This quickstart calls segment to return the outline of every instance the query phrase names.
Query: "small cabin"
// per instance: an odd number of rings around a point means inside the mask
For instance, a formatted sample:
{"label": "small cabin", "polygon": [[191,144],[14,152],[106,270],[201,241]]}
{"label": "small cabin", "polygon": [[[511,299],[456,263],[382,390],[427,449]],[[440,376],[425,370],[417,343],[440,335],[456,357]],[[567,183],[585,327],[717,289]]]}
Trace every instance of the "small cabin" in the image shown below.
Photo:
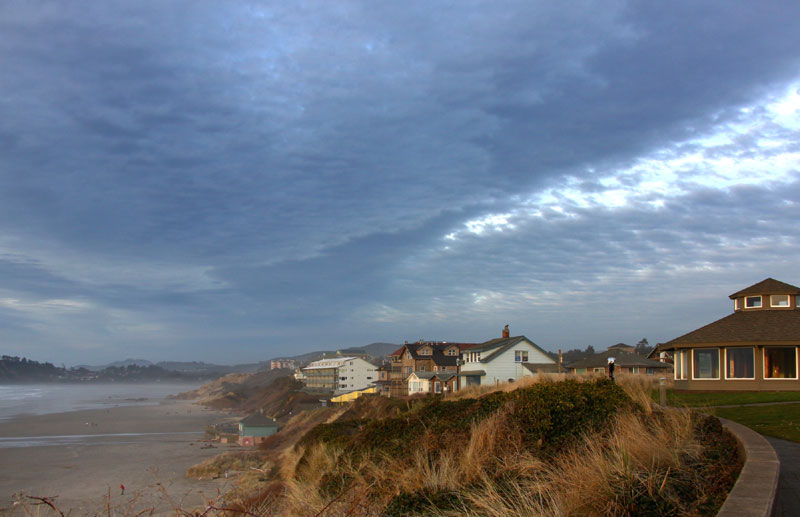
{"label": "small cabin", "polygon": [[278,432],[278,425],[274,420],[266,418],[262,413],[255,413],[246,417],[239,421],[239,444],[243,446],[253,446],[263,441],[268,437]]}

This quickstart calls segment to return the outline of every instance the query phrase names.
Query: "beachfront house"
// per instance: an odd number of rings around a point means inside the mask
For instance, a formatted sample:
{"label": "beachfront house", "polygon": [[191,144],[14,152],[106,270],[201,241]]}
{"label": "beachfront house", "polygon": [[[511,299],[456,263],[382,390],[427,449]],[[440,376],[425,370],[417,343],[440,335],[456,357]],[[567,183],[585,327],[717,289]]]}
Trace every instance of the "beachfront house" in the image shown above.
{"label": "beachfront house", "polygon": [[[426,341],[421,340],[415,343],[407,343],[390,355],[390,396],[404,396],[409,394],[409,380],[412,373],[457,373],[462,350],[475,345],[474,343],[461,343]],[[448,382],[457,387],[458,380],[457,376],[451,382],[449,377]],[[417,376],[417,383],[421,378]],[[426,375],[422,376],[427,380]]]}
{"label": "beachfront house", "polygon": [[733,302],[734,313],[658,346],[656,351],[671,353],[673,357],[675,390],[800,391],[798,352],[800,345],[800,288],[771,278],[768,278],[728,296]]}
{"label": "beachfront house", "polygon": [[523,377],[531,377],[543,373],[556,373],[559,369],[557,363],[540,347],[524,336],[511,337],[507,324],[501,333],[503,337],[468,347],[463,350],[459,372],[459,389],[469,386],[478,385],[494,385],[504,382],[512,382]]}
{"label": "beachfront house", "polygon": [[251,446],[256,445],[265,439],[278,431],[278,425],[273,419],[269,419],[259,412],[248,416],[239,421],[239,444],[243,446]]}

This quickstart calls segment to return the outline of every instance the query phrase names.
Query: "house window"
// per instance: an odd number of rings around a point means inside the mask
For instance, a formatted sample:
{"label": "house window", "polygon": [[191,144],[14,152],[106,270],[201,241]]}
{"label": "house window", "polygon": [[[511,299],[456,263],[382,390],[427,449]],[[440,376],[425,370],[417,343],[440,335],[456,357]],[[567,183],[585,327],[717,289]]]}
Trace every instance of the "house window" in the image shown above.
{"label": "house window", "polygon": [[528,351],[521,351],[517,350],[519,351],[515,351],[515,362],[528,362]]}
{"label": "house window", "polygon": [[372,380],[372,378],[373,377],[369,376],[365,378],[368,380]]}
{"label": "house window", "polygon": [[675,352],[674,357],[675,362],[674,369],[674,378],[677,380],[684,380],[688,379],[688,350],[679,350]]}
{"label": "house window", "polygon": [[740,308],[740,298],[736,298],[734,301],[735,310],[739,310]]}
{"label": "house window", "polygon": [[693,379],[719,379],[719,349],[693,349]]}
{"label": "house window", "polygon": [[605,368],[593,368],[593,371],[597,373],[605,373]]}
{"label": "house window", "polygon": [[434,385],[434,389],[435,393],[441,393],[442,389],[441,388],[441,383],[439,382],[435,382]]}
{"label": "house window", "polygon": [[764,351],[764,379],[797,379],[796,348],[792,347],[770,348],[765,346]]}
{"label": "house window", "polygon": [[745,298],[745,308],[758,308],[762,307],[762,296],[750,296]]}
{"label": "house window", "polygon": [[646,368],[646,375],[654,375],[655,373],[655,368]]}
{"label": "house window", "polygon": [[725,350],[726,362],[726,379],[754,379],[754,348],[728,348]]}
{"label": "house window", "polygon": [[631,374],[639,374],[639,367],[630,367],[629,370]]}
{"label": "house window", "polygon": [[770,295],[770,307],[789,307],[789,295]]}
{"label": "house window", "polygon": [[420,366],[419,371],[423,372],[425,371],[425,367],[424,366]]}
{"label": "house window", "polygon": [[458,349],[454,348],[447,350],[447,355],[450,356],[454,356],[458,355]]}
{"label": "house window", "polygon": [[412,373],[412,367],[410,366],[405,366],[407,367],[404,367],[406,377]]}

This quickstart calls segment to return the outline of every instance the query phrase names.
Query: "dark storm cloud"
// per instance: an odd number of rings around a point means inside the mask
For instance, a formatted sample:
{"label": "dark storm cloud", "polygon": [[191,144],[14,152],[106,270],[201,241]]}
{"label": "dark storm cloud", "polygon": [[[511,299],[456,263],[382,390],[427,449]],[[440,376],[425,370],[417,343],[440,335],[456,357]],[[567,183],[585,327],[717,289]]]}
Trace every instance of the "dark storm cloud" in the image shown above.
{"label": "dark storm cloud", "polygon": [[[306,344],[295,330],[300,324],[313,339],[385,339],[364,329],[387,332],[368,316],[375,307],[403,306],[392,334],[413,333],[426,314],[476,314],[462,305],[478,290],[517,290],[525,301],[536,291],[563,282],[587,290],[646,267],[672,271],[689,253],[689,263],[742,264],[708,250],[725,239],[752,243],[759,231],[783,237],[784,222],[773,214],[795,205],[775,206],[776,191],[757,185],[746,191],[694,185],[694,175],[675,182],[685,193],[668,196],[662,209],[570,206],[569,193],[554,191],[571,215],[550,206],[539,219],[515,218],[517,226],[501,233],[459,237],[441,257],[442,237],[487,214],[515,213],[523,200],[571,175],[583,193],[602,195],[610,189],[601,179],[653,152],[687,153],[693,148],[707,159],[762,157],[788,150],[760,148],[760,138],[796,141],[794,129],[764,122],[759,132],[743,132],[724,147],[690,142],[720,127],[767,115],[763,107],[744,115],[742,110],[798,78],[800,34],[792,27],[800,6],[790,3],[586,2],[565,6],[524,2],[315,3],[311,4],[186,2],[3,3],[0,15],[0,252],[22,257],[20,264],[0,263],[0,297],[31,302],[61,298],[86,301],[98,329],[84,331],[92,343],[136,342],[136,328],[159,328],[161,344],[190,342],[193,327],[207,329],[202,340],[239,335],[246,353],[254,353],[258,334]],[[739,216],[757,197],[776,226],[765,228]],[[642,174],[618,175],[623,187],[637,190]],[[450,332],[446,324],[430,324],[429,332]],[[636,202],[660,202],[656,191]],[[41,311],[30,309],[30,321],[41,321]]]}

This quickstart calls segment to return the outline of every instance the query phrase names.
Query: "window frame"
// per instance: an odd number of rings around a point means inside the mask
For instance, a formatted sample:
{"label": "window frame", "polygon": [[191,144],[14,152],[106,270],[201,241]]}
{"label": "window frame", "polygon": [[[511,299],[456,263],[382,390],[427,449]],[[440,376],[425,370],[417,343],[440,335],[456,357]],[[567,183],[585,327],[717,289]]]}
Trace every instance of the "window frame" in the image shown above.
{"label": "window frame", "polygon": [[[762,376],[765,381],[784,381],[799,380],[800,370],[798,362],[798,346],[792,346],[784,347],[776,346],[764,346],[762,349]],[[766,349],[793,349],[795,357],[795,377],[767,377],[766,372]]]}
{"label": "window frame", "polygon": [[[692,349],[692,358],[691,379],[701,381],[717,381],[722,380],[721,373],[720,348],[716,347],[710,348],[696,348]],[[698,351],[702,352],[709,351],[712,350],[716,350],[717,354],[717,377],[696,377],[695,373],[697,362],[695,355]]]}
{"label": "window frame", "polygon": [[674,354],[674,363],[673,374],[674,380],[689,380],[689,366],[688,368],[689,349],[677,349]]}
{"label": "window frame", "polygon": [[[755,347],[725,347],[724,350],[724,380],[755,380]],[[732,377],[728,376],[728,368],[729,364],[728,359],[728,350],[745,350],[749,348],[752,352],[753,377]]]}
{"label": "window frame", "polygon": [[527,350],[515,350],[515,355],[514,362],[517,363],[527,363],[529,355]]}
{"label": "window frame", "polygon": [[734,301],[734,310],[740,310],[741,308],[741,298],[735,298]]}
{"label": "window frame", "polygon": [[[744,308],[746,309],[750,309],[763,308],[763,296],[761,295],[756,295],[754,296],[746,296],[745,299]],[[752,300],[758,299],[758,305],[749,306],[747,301],[751,299],[754,299]]]}
{"label": "window frame", "polygon": [[[777,295],[770,295],[770,307],[784,307],[786,308],[791,307],[790,302],[790,295],[786,294],[779,294]],[[785,297],[786,303],[784,304],[775,304],[773,303],[773,299],[777,297]]]}

